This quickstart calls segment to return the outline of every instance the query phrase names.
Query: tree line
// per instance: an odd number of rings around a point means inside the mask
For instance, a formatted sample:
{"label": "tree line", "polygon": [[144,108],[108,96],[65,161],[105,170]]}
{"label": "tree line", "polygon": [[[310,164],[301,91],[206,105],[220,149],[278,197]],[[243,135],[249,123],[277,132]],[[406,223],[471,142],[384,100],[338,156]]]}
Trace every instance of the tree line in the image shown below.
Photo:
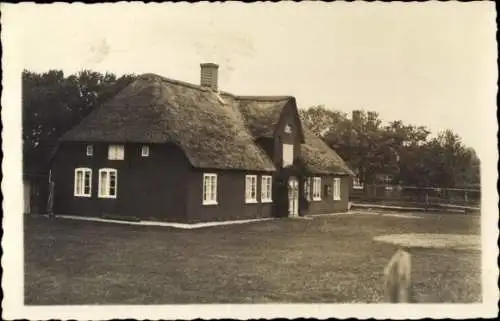
{"label": "tree line", "polygon": [[[417,186],[428,186],[451,187],[479,184],[479,160],[474,150],[463,145],[459,136],[449,129],[439,133],[437,137],[429,139],[430,131],[424,127],[405,124],[401,121],[393,121],[383,126],[376,112],[355,111],[351,117],[342,112],[328,109],[323,106],[315,106],[300,110],[302,122],[319,136],[344,159],[357,174],[362,183],[375,183],[380,174],[389,175],[395,183]],[[86,70],[67,76],[61,70],[51,70],[44,73],[40,73],[24,70],[22,74],[22,111],[23,161],[24,171],[30,173],[47,173],[47,161],[59,138],[68,130],[77,124],[95,108],[103,103],[129,84],[137,77],[131,73],[118,77],[112,73],[102,73]]]}
{"label": "tree line", "polygon": [[418,126],[406,124],[399,120],[383,125],[378,113],[369,111],[359,110],[353,112],[351,117],[340,111],[328,109],[324,106],[320,105],[300,110],[302,122],[339,154],[357,174],[360,182],[370,184],[377,183],[381,175],[386,175],[392,179],[389,183],[423,187],[440,187],[444,188],[459,187],[478,187],[480,183],[480,161],[474,150],[464,145],[458,135],[449,129],[439,132],[436,137],[430,138],[431,132],[424,126]]}

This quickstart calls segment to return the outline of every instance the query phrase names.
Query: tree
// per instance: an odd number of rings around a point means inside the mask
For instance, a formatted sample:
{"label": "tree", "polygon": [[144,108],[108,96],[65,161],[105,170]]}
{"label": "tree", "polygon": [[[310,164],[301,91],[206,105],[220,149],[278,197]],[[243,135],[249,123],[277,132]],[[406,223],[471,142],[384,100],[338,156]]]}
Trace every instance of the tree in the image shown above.
{"label": "tree", "polygon": [[346,114],[341,112],[328,109],[326,109],[324,105],[316,105],[318,106],[313,106],[307,109],[301,109],[299,112],[301,120],[306,127],[310,129],[313,133],[319,137],[323,137],[330,131],[336,129],[338,125],[347,119]]}
{"label": "tree", "polygon": [[393,147],[393,137],[389,135],[385,131],[381,126],[382,121],[378,118],[378,114],[374,112],[357,111],[353,112],[353,118],[349,119],[345,113],[340,112],[327,109],[321,105],[309,108],[301,111],[301,117],[302,121],[312,132],[320,137],[343,158],[358,175],[361,182],[374,182],[378,173],[391,173],[395,171],[397,166],[397,154]]}
{"label": "tree", "polygon": [[471,166],[477,159],[473,150],[465,148],[459,136],[451,130],[448,129],[439,133],[437,137],[432,139],[428,144],[430,154],[428,158],[429,165],[433,170],[433,178],[434,184],[443,187],[452,187],[465,184],[467,174],[470,170]]}
{"label": "tree", "polygon": [[391,121],[384,129],[387,136],[388,136],[393,150],[396,155],[397,164],[394,171],[394,181],[398,183],[403,183],[408,185],[425,186],[430,183],[427,175],[428,168],[425,163],[426,155],[426,150],[423,146],[426,144],[427,138],[430,133],[424,126],[404,125],[402,121]]}
{"label": "tree", "polygon": [[300,111],[302,123],[319,136],[342,157],[357,174],[362,183],[375,183],[378,174],[387,174],[393,176],[393,183],[425,187],[431,186],[448,187],[462,185],[479,184],[479,173],[480,163],[474,150],[466,148],[462,143],[459,136],[450,130],[442,131],[436,138],[429,140],[430,131],[424,126],[407,125],[400,121],[393,121],[384,127],[376,112],[354,111],[350,120],[343,112],[330,110],[321,105]]}

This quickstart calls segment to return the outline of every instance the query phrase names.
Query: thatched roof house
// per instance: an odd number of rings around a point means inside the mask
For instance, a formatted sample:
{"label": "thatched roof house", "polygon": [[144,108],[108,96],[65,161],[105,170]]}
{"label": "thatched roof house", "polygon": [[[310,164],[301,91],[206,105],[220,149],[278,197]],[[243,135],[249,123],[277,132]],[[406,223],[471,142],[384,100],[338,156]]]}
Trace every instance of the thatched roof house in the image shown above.
{"label": "thatched roof house", "polygon": [[159,146],[170,146],[172,155],[176,155],[187,160],[191,168],[201,171],[233,171],[258,173],[272,175],[283,167],[281,154],[285,153],[283,147],[294,146],[289,153],[305,165],[305,172],[309,175],[327,175],[350,176],[352,172],[340,157],[322,141],[301,124],[298,114],[295,97],[289,96],[239,96],[217,90],[217,64],[202,64],[201,85],[196,85],[162,77],[154,74],[147,74],[140,76],[108,102],[94,111],[79,124],[64,135],[61,140],[61,146],[72,146],[86,143],[87,153],[90,145],[100,146],[104,145],[145,146]]}

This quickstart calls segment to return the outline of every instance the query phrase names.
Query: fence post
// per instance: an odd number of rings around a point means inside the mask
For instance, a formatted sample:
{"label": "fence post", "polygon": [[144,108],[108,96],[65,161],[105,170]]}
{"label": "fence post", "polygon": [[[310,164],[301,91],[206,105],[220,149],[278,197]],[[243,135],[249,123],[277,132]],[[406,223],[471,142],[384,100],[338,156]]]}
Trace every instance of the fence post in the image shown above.
{"label": "fence post", "polygon": [[411,258],[410,254],[402,249],[398,249],[384,269],[386,298],[390,303],[407,303],[412,301],[411,286]]}
{"label": "fence post", "polygon": [[49,187],[47,205],[47,211],[48,215],[50,218],[54,218],[53,206],[54,198],[54,191],[55,183],[52,181],[49,182]]}

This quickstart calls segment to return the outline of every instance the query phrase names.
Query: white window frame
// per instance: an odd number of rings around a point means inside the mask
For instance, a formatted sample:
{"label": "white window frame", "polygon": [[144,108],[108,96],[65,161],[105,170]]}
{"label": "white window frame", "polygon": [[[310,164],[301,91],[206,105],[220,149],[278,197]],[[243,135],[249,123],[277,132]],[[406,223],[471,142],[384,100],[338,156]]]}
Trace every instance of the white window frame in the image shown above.
{"label": "white window frame", "polygon": [[149,157],[150,155],[150,146],[148,145],[142,145],[141,148],[141,156],[144,157]]}
{"label": "white window frame", "polygon": [[353,189],[363,189],[364,186],[363,185],[360,180],[361,179],[357,176],[353,178]]}
{"label": "white window frame", "polygon": [[321,177],[314,177],[313,180],[313,184],[312,197],[313,201],[320,201],[321,199]]}
{"label": "white window frame", "polygon": [[[101,168],[103,169],[99,169],[98,184],[99,182],[98,191],[98,197],[101,198],[111,198],[116,199],[118,194],[117,195],[118,185],[118,172],[116,169],[110,168]],[[115,178],[114,194],[110,194],[110,182],[111,174],[114,174]],[[106,180],[104,183],[102,180],[102,173],[106,173]],[[104,187],[104,192],[103,190]]]}
{"label": "white window frame", "polygon": [[[91,197],[92,189],[92,169],[88,168],[76,168],[74,173],[74,196],[79,197]],[[85,188],[86,174],[88,174],[88,193],[85,193]],[[78,176],[80,172],[81,174],[81,182],[79,187],[78,185]]]}
{"label": "white window frame", "polygon": [[311,191],[312,185],[312,179],[311,177],[307,177],[304,182],[304,196],[307,201],[311,201],[312,199],[312,195]]}
{"label": "white window frame", "polygon": [[[293,165],[294,157],[294,145],[292,144],[283,144],[282,149],[282,167],[285,167]],[[288,154],[284,152],[287,150],[291,152],[291,159],[289,160],[286,158]]]}
{"label": "white window frame", "polygon": [[123,144],[112,144],[108,146],[108,159],[111,160],[123,160],[124,158],[124,149],[125,149]]}
{"label": "white window frame", "polygon": [[257,175],[246,175],[245,178],[245,203],[257,203]]}
{"label": "white window frame", "polygon": [[341,179],[339,178],[334,178],[333,185],[333,200],[339,201],[340,199],[341,201]]}
{"label": "white window frame", "polygon": [[272,176],[267,175],[263,175],[261,178],[261,202],[264,203],[268,203],[272,202]]}
{"label": "white window frame", "polygon": [[94,152],[94,149],[92,144],[87,144],[86,147],[86,156],[93,156]]}
{"label": "white window frame", "polygon": [[218,204],[217,199],[217,174],[211,173],[205,173],[203,174],[202,189],[202,204],[205,205],[216,205]]}

